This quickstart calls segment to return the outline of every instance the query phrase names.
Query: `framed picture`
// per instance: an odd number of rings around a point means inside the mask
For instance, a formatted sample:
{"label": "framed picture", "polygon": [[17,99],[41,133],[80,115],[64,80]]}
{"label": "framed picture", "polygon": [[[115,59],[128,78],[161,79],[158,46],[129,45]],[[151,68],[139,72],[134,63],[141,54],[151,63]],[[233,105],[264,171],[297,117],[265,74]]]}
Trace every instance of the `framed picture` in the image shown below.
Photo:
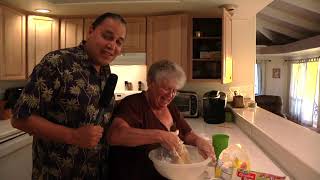
{"label": "framed picture", "polygon": [[280,78],[280,68],[273,68],[272,71],[272,78]]}

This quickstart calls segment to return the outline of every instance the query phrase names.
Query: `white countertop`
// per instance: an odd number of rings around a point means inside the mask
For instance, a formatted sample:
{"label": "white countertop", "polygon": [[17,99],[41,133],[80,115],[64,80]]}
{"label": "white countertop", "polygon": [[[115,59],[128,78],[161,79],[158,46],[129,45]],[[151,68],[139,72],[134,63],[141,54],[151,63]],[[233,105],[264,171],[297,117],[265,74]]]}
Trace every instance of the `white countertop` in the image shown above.
{"label": "white countertop", "polygon": [[10,121],[11,120],[0,120],[0,142],[4,141],[6,139],[11,136],[19,133],[23,133],[22,131],[12,127]]}
{"label": "white countertop", "polygon": [[223,133],[229,135],[229,145],[234,144],[241,144],[248,153],[250,160],[252,170],[269,173],[282,176],[286,176],[286,174],[277,166],[274,163],[251,139],[239,129],[235,123],[210,124],[204,122],[203,118],[185,118],[194,131],[199,135],[205,138],[211,142],[212,134]]}
{"label": "white countertop", "polygon": [[[309,129],[294,123],[286,119],[276,115],[259,107],[255,108],[234,108],[233,111],[238,115],[252,125],[252,136],[256,136],[255,132],[259,131],[259,133],[266,137],[264,141],[266,142],[266,149],[269,149],[270,143],[276,146],[273,151],[278,151],[290,155],[286,160],[291,160],[300,164],[306,164],[301,166],[305,167],[308,172],[311,168],[315,174],[313,177],[320,180],[320,134],[317,133]],[[302,171],[302,168],[294,170],[293,167],[287,169],[291,169],[293,173],[298,170]],[[301,174],[304,172],[300,172],[297,174]],[[301,179],[304,177],[296,178]],[[310,174],[309,172],[306,174]]]}

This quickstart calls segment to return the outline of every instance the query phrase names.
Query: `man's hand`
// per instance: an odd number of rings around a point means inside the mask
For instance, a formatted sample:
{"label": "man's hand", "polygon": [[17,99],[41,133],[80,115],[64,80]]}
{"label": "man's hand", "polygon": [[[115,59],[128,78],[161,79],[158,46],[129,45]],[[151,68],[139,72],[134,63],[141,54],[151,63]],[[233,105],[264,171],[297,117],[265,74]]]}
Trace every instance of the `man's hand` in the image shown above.
{"label": "man's hand", "polygon": [[103,129],[101,126],[87,125],[85,126],[83,126],[74,130],[72,134],[72,144],[77,145],[83,148],[91,148],[96,147],[100,140],[103,134]]}

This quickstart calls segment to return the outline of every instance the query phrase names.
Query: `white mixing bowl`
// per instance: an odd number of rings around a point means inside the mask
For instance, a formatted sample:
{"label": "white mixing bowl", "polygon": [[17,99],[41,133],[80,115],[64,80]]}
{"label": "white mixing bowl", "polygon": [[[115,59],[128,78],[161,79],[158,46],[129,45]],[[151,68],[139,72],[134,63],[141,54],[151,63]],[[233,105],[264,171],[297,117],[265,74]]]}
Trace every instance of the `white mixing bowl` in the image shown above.
{"label": "white mixing bowl", "polygon": [[190,155],[191,164],[174,164],[164,158],[163,157],[163,148],[161,147],[153,150],[149,152],[149,157],[152,161],[155,168],[161,175],[169,179],[176,180],[194,180],[198,179],[201,174],[207,169],[207,167],[208,163],[212,160],[210,158],[204,159],[199,153],[197,147],[186,145],[186,149],[187,148]]}

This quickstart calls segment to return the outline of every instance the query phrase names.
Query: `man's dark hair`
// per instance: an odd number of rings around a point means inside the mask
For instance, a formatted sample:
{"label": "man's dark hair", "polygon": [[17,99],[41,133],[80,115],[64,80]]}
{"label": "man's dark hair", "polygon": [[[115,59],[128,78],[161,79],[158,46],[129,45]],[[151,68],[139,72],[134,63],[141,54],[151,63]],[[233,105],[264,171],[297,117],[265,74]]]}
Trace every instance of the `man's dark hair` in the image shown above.
{"label": "man's dark hair", "polygon": [[108,12],[106,13],[105,13],[101,15],[97,18],[95,20],[92,24],[92,28],[94,29],[101,24],[104,20],[108,18],[116,20],[120,22],[126,26],[127,22],[125,20],[121,15],[113,13]]}

